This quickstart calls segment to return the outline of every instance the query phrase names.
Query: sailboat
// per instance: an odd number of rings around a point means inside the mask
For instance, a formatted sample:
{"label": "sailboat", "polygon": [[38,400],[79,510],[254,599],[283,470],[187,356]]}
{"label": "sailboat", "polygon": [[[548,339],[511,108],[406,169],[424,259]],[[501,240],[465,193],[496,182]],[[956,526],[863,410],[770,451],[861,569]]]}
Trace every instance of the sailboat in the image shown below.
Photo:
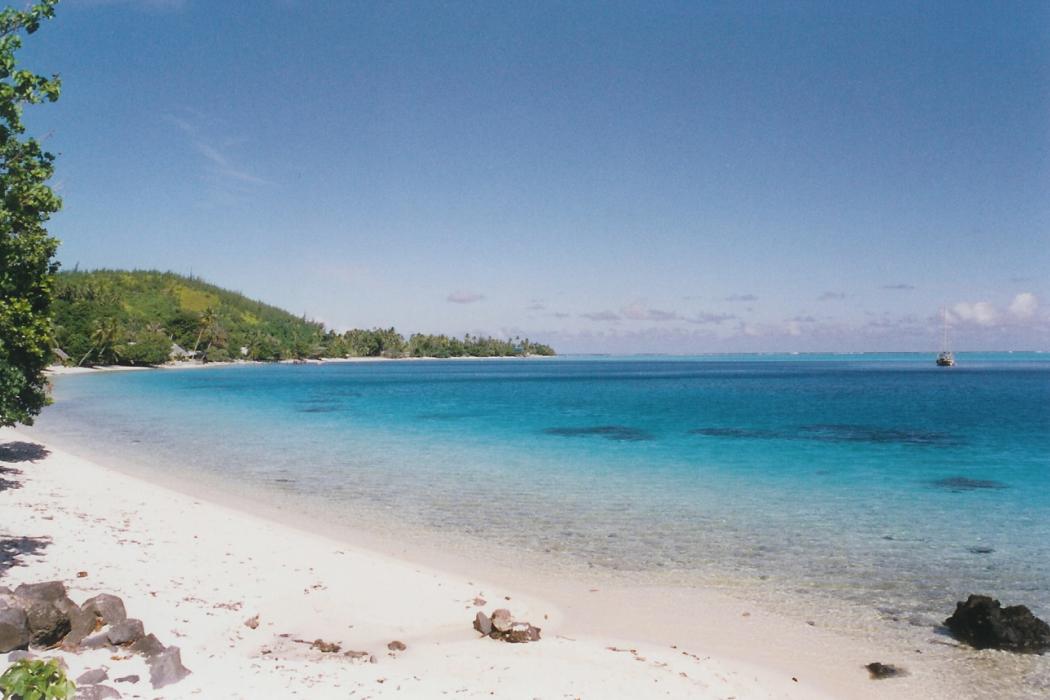
{"label": "sailboat", "polygon": [[948,326],[946,309],[942,309],[942,323],[943,327],[942,346],[941,350],[936,359],[936,365],[943,367],[951,367],[955,365],[955,360],[953,354],[949,348]]}

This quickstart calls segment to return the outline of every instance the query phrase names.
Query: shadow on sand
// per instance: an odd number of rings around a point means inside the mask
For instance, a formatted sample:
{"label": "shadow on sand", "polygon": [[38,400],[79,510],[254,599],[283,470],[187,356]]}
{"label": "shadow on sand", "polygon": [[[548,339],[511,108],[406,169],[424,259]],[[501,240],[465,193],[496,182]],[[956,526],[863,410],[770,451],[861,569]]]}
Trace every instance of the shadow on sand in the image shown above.
{"label": "shadow on sand", "polygon": [[42,445],[34,443],[21,441],[14,441],[0,444],[0,462],[16,463],[21,462],[33,462],[41,460],[47,457],[51,452]]}
{"label": "shadow on sand", "polygon": [[51,537],[8,537],[0,538],[0,577],[12,568],[26,565],[22,560],[26,557],[38,556],[47,547],[51,544]]}

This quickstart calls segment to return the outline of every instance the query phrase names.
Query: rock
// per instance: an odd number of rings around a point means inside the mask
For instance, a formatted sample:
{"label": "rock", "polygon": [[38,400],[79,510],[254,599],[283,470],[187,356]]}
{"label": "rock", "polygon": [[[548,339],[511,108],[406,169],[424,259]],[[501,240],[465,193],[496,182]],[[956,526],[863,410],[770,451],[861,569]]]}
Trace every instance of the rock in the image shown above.
{"label": "rock", "polygon": [[475,597],[472,604],[476,607],[483,607],[487,601],[483,598],[479,597]]}
{"label": "rock", "polygon": [[31,646],[44,647],[50,647],[59,643],[71,631],[71,623],[70,616],[64,612],[56,601],[48,600],[41,598],[23,598],[26,604],[25,609],[29,630]]}
{"label": "rock", "polygon": [[128,648],[132,652],[143,655],[148,658],[155,656],[165,650],[165,647],[154,634],[150,633],[131,644]]}
{"label": "rock", "polygon": [[1038,618],[1025,606],[1019,605],[1003,608],[998,600],[982,595],[970,595],[965,602],[958,602],[955,612],[944,623],[956,638],[978,649],[988,648],[1029,653],[1040,653],[1050,650],[1050,625]]}
{"label": "rock", "polygon": [[123,602],[119,597],[108,594],[99,594],[85,601],[81,607],[83,611],[91,613],[101,620],[102,624],[115,625],[125,621],[127,617]]}
{"label": "rock", "polygon": [[316,639],[310,644],[311,648],[316,649],[324,653],[338,653],[342,647],[338,643],[330,642],[320,639]]}
{"label": "rock", "polygon": [[106,670],[101,668],[86,671],[76,678],[77,685],[93,685],[98,684],[108,679],[108,674]]}
{"label": "rock", "polygon": [[116,683],[127,683],[134,684],[139,682],[140,678],[138,675],[133,674],[114,679]]}
{"label": "rock", "polygon": [[15,650],[23,650],[28,647],[30,640],[30,633],[26,611],[21,607],[13,606],[9,607],[0,601],[0,653],[5,653]]}
{"label": "rock", "polygon": [[388,643],[387,648],[392,651],[404,651],[407,647],[403,642],[395,640]]}
{"label": "rock", "polygon": [[109,686],[99,685],[90,685],[77,688],[75,700],[96,700],[119,699],[121,696],[119,692]]}
{"label": "rock", "polygon": [[14,590],[14,595],[25,600],[40,600],[53,602],[62,599],[68,599],[64,584],[60,580],[33,584],[21,584]]}
{"label": "rock", "polygon": [[474,628],[480,633],[485,636],[491,634],[493,627],[490,618],[483,612],[479,611],[476,615],[474,623]]}
{"label": "rock", "polygon": [[177,682],[190,674],[190,670],[182,665],[179,647],[171,646],[148,660],[150,671],[150,678],[153,688],[158,689]]}
{"label": "rock", "polygon": [[253,630],[258,628],[260,620],[259,619],[259,615],[257,614],[244,622],[245,626]]}
{"label": "rock", "polygon": [[872,680],[878,680],[907,675],[907,672],[903,669],[890,664],[885,664],[878,662],[873,662],[865,666],[869,673]]}
{"label": "rock", "polygon": [[503,640],[512,643],[523,643],[539,641],[541,630],[526,622],[515,622],[507,632],[502,636]]}
{"label": "rock", "polygon": [[81,641],[79,647],[85,649],[92,649],[109,648],[113,646],[109,641],[107,632],[103,632],[98,634],[88,637]]}
{"label": "rock", "polygon": [[509,610],[505,609],[497,609],[492,613],[491,620],[493,628],[497,631],[501,633],[509,632],[513,624],[513,618]]}
{"label": "rock", "polygon": [[17,650],[8,654],[8,663],[14,663],[21,660],[32,660],[37,656],[28,650]]}
{"label": "rock", "polygon": [[478,632],[493,639],[514,643],[526,643],[540,640],[541,630],[527,622],[514,620],[509,610],[505,609],[498,609],[492,612],[491,619],[482,612],[478,612],[475,618],[474,627]]}
{"label": "rock", "polygon": [[373,658],[369,652],[365,651],[355,651],[351,650],[344,653],[344,656],[348,657],[353,660],[364,660],[368,659]]}
{"label": "rock", "polygon": [[85,639],[96,631],[97,619],[93,613],[85,611],[77,606],[69,612],[70,622],[70,630],[62,641],[62,646],[68,650],[75,650],[81,643]]}
{"label": "rock", "polygon": [[130,645],[138,641],[144,637],[144,631],[143,624],[140,620],[128,618],[124,621],[110,627],[106,636],[109,642],[115,645],[120,646]]}

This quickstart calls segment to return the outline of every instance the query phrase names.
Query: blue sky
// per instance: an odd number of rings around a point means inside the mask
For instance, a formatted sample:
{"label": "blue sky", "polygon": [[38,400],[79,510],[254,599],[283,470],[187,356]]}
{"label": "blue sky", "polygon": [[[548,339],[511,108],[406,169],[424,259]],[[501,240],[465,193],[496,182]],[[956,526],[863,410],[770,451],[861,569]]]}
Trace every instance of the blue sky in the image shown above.
{"label": "blue sky", "polygon": [[1050,349],[1050,3],[437,3],[357,3],[337,1],[68,0],[20,54],[30,69],[63,75],[62,101],[30,110],[29,123],[59,156],[56,184],[66,204],[54,221],[63,266],[160,268],[192,273],[340,328],[394,324],[404,332],[527,334],[568,352],[886,350],[936,349],[941,306],[948,306],[958,349]]}

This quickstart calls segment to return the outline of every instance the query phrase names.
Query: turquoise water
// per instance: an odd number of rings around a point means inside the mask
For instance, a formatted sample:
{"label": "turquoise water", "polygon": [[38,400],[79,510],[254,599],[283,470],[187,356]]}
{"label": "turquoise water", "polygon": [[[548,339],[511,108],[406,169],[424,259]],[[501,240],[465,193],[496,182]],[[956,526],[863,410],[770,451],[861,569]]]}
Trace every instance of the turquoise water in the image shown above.
{"label": "turquoise water", "polygon": [[215,478],[233,490],[255,491],[352,524],[366,513],[392,513],[400,523],[631,576],[763,586],[866,606],[901,624],[933,625],[968,592],[987,592],[1050,618],[1050,354],[961,355],[955,369],[936,369],[929,355],[576,358],[544,360],[434,361],[228,367],[203,370],[104,373],[57,378],[55,405],[46,410],[34,431],[60,445],[104,452],[185,478]]}

